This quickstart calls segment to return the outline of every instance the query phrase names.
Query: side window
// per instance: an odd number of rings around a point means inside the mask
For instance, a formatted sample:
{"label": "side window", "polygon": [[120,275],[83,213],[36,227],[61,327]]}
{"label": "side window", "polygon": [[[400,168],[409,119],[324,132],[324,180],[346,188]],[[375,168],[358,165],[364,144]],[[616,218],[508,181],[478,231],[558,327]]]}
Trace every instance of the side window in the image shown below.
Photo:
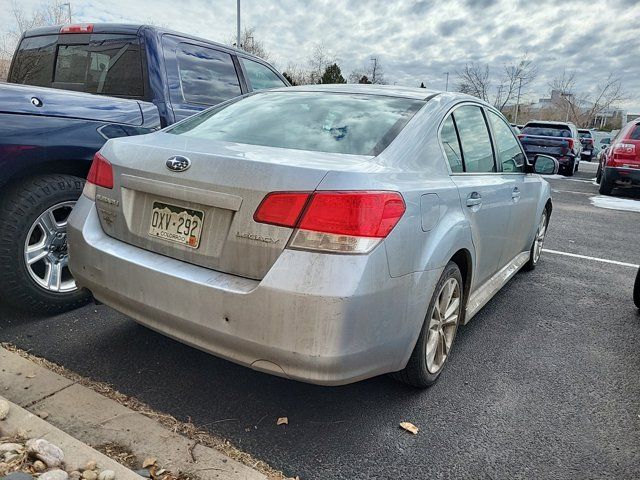
{"label": "side window", "polygon": [[253,90],[260,90],[281,87],[285,86],[285,83],[269,68],[259,63],[243,58],[241,60]]}
{"label": "side window", "polygon": [[181,86],[184,99],[188,102],[209,105],[214,105],[235,97],[241,95],[241,89],[235,68],[231,56],[227,53],[204,47],[184,43],[180,43],[177,47],[177,60]]}
{"label": "side window", "polygon": [[467,173],[479,173],[496,172],[496,171],[490,135],[482,111],[480,107],[468,105],[460,107],[454,111],[453,116],[457,127],[464,159],[464,163]]}
{"label": "side window", "polygon": [[441,132],[441,141],[445,151],[447,159],[453,173],[462,173],[464,170],[459,142],[452,115],[449,115],[443,124]]}
{"label": "side window", "polygon": [[491,111],[488,111],[488,116],[493,132],[497,150],[497,159],[502,165],[503,172],[512,173],[517,172],[524,173],[524,167],[525,157],[521,150],[520,146],[511,129],[499,115]]}
{"label": "side window", "polygon": [[58,35],[46,35],[48,36],[30,37],[24,38],[16,51],[10,73],[9,82],[39,86],[51,87],[55,54]]}

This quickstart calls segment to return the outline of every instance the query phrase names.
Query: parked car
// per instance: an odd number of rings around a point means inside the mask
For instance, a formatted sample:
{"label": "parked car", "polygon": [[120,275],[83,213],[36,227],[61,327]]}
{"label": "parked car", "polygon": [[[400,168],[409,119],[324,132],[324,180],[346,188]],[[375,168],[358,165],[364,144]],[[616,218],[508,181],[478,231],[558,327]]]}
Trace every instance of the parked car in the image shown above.
{"label": "parked car", "polygon": [[599,192],[604,195],[611,195],[615,187],[628,187],[640,185],[640,119],[636,119],[626,124],[612,142],[609,148],[601,154],[597,178],[600,184]]}
{"label": "parked car", "polygon": [[528,156],[532,158],[537,154],[544,154],[552,156],[557,159],[560,165],[560,173],[567,176],[572,176],[578,169],[582,151],[582,146],[576,126],[572,123],[568,122],[532,121],[525,125],[519,138]]}
{"label": "parked car", "polygon": [[365,85],[318,85],[272,90],[233,100],[150,135],[110,140],[95,157],[84,192],[69,220],[70,267],[79,285],[91,290],[96,298],[157,331],[214,354],[261,371],[318,384],[344,384],[391,371],[408,384],[425,388],[436,380],[452,348],[458,325],[466,323],[521,267],[534,268],[538,262],[552,209],[549,184],[533,172],[557,173],[558,162],[549,156],[538,156],[531,165],[501,112],[471,96],[409,88]]}
{"label": "parked car", "polygon": [[87,293],[78,289],[67,267],[66,219],[80,193],[93,156],[109,138],[148,133],[173,123],[207,107],[254,90],[287,85],[286,80],[267,63],[246,53],[194,37],[149,26],[113,24],[90,24],[81,26],[43,27],[25,32],[14,56],[7,83],[0,84],[0,209],[0,231],[5,232],[0,238],[0,289],[3,300],[19,307],[52,312],[73,308],[87,300]]}
{"label": "parked car", "polygon": [[591,162],[595,154],[595,145],[594,138],[591,131],[587,129],[579,129],[578,132],[579,138],[582,145],[581,159]]}

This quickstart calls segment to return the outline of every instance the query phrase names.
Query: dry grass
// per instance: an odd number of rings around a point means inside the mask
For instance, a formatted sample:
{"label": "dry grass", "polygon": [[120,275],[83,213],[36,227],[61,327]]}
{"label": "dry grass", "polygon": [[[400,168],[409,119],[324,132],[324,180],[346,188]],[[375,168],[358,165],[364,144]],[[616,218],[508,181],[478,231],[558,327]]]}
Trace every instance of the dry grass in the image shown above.
{"label": "dry grass", "polygon": [[120,444],[113,442],[109,442],[92,447],[96,450],[100,452],[121,464],[130,469],[136,469],[140,466],[140,462],[130,449]]}
{"label": "dry grass", "polygon": [[[214,436],[190,422],[181,422],[171,415],[155,411],[150,407],[136,398],[120,393],[109,385],[104,383],[91,380],[81,376],[59,365],[29,353],[9,343],[0,343],[0,346],[60,375],[88,388],[106,397],[111,399],[128,408],[155,420],[172,432],[180,434],[192,440],[196,444],[200,444],[218,450],[233,459],[264,474],[270,479],[276,480],[288,478],[282,473],[261,460],[256,459],[249,454],[240,450],[227,441]],[[189,478],[181,478],[178,480],[189,480]]]}

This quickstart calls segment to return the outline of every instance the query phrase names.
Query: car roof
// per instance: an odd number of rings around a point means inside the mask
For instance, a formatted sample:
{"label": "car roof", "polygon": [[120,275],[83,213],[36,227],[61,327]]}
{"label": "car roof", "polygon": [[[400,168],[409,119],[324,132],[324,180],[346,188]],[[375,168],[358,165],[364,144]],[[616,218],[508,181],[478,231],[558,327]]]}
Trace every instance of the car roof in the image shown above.
{"label": "car roof", "polygon": [[[143,28],[152,30],[161,35],[168,34],[205,43],[209,45],[233,51],[240,55],[265,62],[267,61],[235,47],[185,33],[176,31],[169,29],[152,25],[142,24],[88,22],[74,23],[70,25],[84,25],[89,24],[93,25],[93,29],[92,34],[126,34],[135,35]],[[59,34],[62,27],[67,26],[66,25],[59,25],[39,27],[27,30],[23,34],[24,37],[29,37]]]}
{"label": "car roof", "polygon": [[[428,100],[442,93],[441,91],[395,85],[361,84],[319,84],[317,85],[303,85],[291,87],[281,87],[268,90],[268,92],[320,92],[343,93],[351,93],[371,95],[399,97],[424,100]],[[466,95],[456,94],[462,97],[467,97]],[[481,103],[478,99],[474,99]]]}

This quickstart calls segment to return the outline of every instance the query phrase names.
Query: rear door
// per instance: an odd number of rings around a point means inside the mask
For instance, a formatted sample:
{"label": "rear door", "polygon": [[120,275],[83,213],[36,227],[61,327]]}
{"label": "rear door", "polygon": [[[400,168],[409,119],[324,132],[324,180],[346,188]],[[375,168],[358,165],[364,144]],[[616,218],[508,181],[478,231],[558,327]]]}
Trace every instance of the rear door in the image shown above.
{"label": "rear door", "polygon": [[542,185],[540,178],[536,175],[525,174],[524,170],[525,160],[525,155],[512,130],[501,115],[494,111],[487,109],[487,116],[492,133],[498,166],[502,179],[509,187],[511,204],[508,236],[507,234],[500,264],[505,265],[521,253],[529,250],[532,231],[536,224],[537,207]]}
{"label": "rear door", "polygon": [[509,231],[509,219],[511,202],[511,185],[497,170],[491,138],[482,107],[474,104],[465,104],[456,108],[444,122],[441,137],[452,171],[452,179],[457,186],[460,194],[463,210],[471,225],[473,242],[476,250],[476,267],[474,277],[474,289],[484,283],[501,267],[501,257],[506,244]]}
{"label": "rear door", "polygon": [[246,93],[246,87],[243,82],[237,58],[229,52],[190,40],[170,35],[163,35],[162,41],[169,88],[169,94],[176,121],[183,119],[206,108],[223,102]]}

